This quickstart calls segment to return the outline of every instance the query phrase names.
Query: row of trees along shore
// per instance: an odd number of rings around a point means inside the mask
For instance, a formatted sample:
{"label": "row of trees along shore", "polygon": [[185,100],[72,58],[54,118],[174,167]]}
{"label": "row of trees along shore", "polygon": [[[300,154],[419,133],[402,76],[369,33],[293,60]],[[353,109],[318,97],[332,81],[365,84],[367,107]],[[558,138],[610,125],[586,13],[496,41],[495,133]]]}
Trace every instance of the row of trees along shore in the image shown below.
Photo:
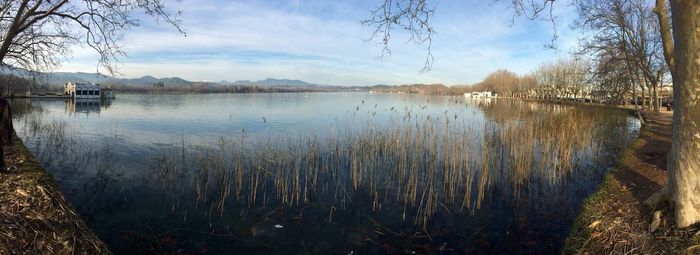
{"label": "row of trees along shore", "polygon": [[[532,73],[519,77],[507,71],[499,71],[490,75],[482,82],[466,89],[489,89],[505,95],[518,96],[546,95],[558,98],[578,96],[596,91],[603,91],[620,100],[636,94],[636,88],[652,98],[651,108],[658,110],[659,90],[664,81],[671,77],[673,88],[674,110],[672,148],[668,167],[670,175],[669,184],[660,194],[667,194],[673,206],[677,227],[685,227],[700,222],[700,28],[700,2],[691,0],[655,0],[654,4],[643,0],[572,0],[578,14],[575,27],[583,32],[582,48],[571,58],[544,64]],[[133,13],[145,13],[185,34],[180,25],[180,12],[173,12],[164,6],[165,0],[54,0],[0,0],[0,63],[5,67],[36,71],[47,71],[57,66],[69,52],[72,45],[83,45],[94,49],[99,55],[99,66],[114,75],[119,57],[125,54],[119,42],[125,32],[140,23]],[[370,36],[384,45],[382,52],[388,53],[392,29],[398,28],[411,34],[411,41],[428,45],[424,69],[430,69],[434,60],[430,50],[435,31],[430,22],[434,12],[430,0],[378,0],[378,6],[362,24],[376,28]],[[535,19],[555,20],[552,9],[562,1],[549,0],[511,0],[514,15]]]}
{"label": "row of trees along shore", "polygon": [[472,85],[463,85],[447,86],[440,84],[415,84],[396,86],[373,87],[373,91],[455,95],[459,95],[470,92],[489,91],[496,93],[501,97],[554,100],[574,100],[622,105],[630,103],[641,105],[643,109],[651,109],[658,112],[662,102],[671,102],[670,85],[662,86],[660,82],[650,82],[638,76],[631,76],[626,69],[621,69],[619,63],[609,63],[607,58],[592,58],[593,56],[572,55],[571,57],[559,59],[555,61],[543,63],[530,73],[519,75],[511,71],[501,69],[488,74],[484,80]]}
{"label": "row of trees along shore", "polygon": [[[542,64],[530,73],[519,76],[509,70],[498,70],[488,75],[482,82],[469,86],[453,86],[435,85],[429,86],[413,85],[401,86],[397,88],[382,88],[386,91],[408,91],[439,94],[458,94],[475,91],[492,91],[503,97],[531,98],[565,100],[585,99],[614,104],[624,104],[633,102],[658,112],[663,101],[671,101],[669,68],[665,62],[659,21],[653,11],[653,6],[646,0],[615,0],[611,1],[575,1],[574,6],[579,16],[571,26],[586,35],[580,39],[579,47],[568,57]],[[662,84],[667,84],[665,90]]]}
{"label": "row of trees along shore", "polygon": [[[524,97],[543,94],[559,98],[574,97],[587,93],[601,95],[624,103],[630,96],[636,99],[638,90],[641,98],[651,97],[650,103],[644,102],[655,111],[659,111],[660,92],[663,82],[670,80],[673,88],[673,126],[671,151],[668,162],[669,180],[666,186],[652,197],[651,205],[664,201],[670,201],[675,219],[676,227],[683,228],[700,223],[700,14],[700,1],[682,0],[570,0],[578,15],[573,27],[582,31],[580,47],[572,58],[544,64],[532,73],[518,77],[507,71],[498,71],[471,88],[492,90],[502,95]],[[383,0],[362,24],[374,28],[373,36],[383,47],[383,53],[389,53],[390,33],[395,29],[409,33],[410,41],[427,46],[424,69],[430,69],[434,60],[430,51],[435,30],[431,25],[431,19],[435,13],[431,0],[402,1],[398,0]],[[557,25],[553,10],[562,1],[548,0],[511,0],[513,15],[535,20],[547,20]],[[454,86],[452,93],[470,89]],[[556,28],[552,40],[552,45],[556,45]]]}

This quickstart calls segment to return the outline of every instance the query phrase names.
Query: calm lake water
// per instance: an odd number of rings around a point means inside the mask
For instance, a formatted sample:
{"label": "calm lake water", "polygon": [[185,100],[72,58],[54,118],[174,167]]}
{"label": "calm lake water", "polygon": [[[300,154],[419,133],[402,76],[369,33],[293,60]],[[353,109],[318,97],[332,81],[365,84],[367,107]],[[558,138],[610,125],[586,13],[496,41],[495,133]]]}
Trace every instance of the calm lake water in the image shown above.
{"label": "calm lake water", "polygon": [[356,93],[298,93],[290,94],[220,94],[164,95],[122,94],[110,102],[13,100],[15,131],[57,181],[69,200],[91,227],[118,254],[352,254],[558,253],[583,199],[595,189],[605,172],[613,165],[619,152],[638,134],[639,122],[624,112],[600,107],[566,106],[508,100],[475,100],[459,97]]}

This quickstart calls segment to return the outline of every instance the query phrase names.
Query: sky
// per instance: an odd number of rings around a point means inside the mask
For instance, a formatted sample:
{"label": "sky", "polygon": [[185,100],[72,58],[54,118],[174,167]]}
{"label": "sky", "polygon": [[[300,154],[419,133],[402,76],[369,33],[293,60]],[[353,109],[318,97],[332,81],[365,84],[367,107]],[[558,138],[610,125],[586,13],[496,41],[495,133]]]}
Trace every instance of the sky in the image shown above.
{"label": "sky", "polygon": [[[434,62],[431,71],[421,71],[427,51],[426,46],[408,42],[408,33],[394,29],[390,43],[391,55],[381,57],[381,45],[376,41],[369,41],[373,28],[360,25],[360,21],[370,17],[370,12],[381,1],[366,0],[329,1],[325,0],[289,1],[184,0],[166,2],[170,10],[183,10],[182,25],[186,36],[170,25],[139,14],[140,25],[127,31],[121,43],[128,55],[120,58],[118,77],[133,78],[149,75],[157,77],[178,77],[193,81],[222,81],[277,79],[298,79],[317,84],[356,86],[383,84],[439,83],[451,85],[476,83],[496,69],[506,69],[522,74],[532,71],[541,63],[565,56],[576,46],[578,33],[569,28],[573,15],[570,5],[555,3],[556,31],[548,21],[532,21],[522,17],[514,17],[509,1],[447,0],[429,2],[435,10],[431,23],[436,32],[433,38],[432,51]],[[69,72],[95,72],[98,57],[92,49],[74,45],[71,54],[56,71]],[[548,49],[544,46],[550,41],[555,30],[558,36],[556,50]]]}

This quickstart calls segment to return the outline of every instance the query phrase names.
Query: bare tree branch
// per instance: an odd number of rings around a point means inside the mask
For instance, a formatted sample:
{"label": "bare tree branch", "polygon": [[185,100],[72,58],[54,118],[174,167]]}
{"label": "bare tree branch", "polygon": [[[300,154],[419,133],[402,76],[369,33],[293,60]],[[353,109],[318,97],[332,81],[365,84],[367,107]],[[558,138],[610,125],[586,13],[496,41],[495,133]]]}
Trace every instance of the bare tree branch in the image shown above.
{"label": "bare tree branch", "polygon": [[656,0],[656,4],[653,10],[657,16],[660,27],[660,34],[661,36],[665,59],[672,75],[675,73],[676,68],[674,50],[674,45],[672,33],[666,0]]}
{"label": "bare tree branch", "polygon": [[[655,18],[647,1],[643,0],[582,0],[576,2],[576,8],[579,16],[575,24],[581,30],[592,34],[593,36],[581,40],[583,51],[593,55],[599,62],[599,74],[601,79],[610,79],[621,80],[604,72],[609,72],[614,75],[635,77],[640,75],[644,78],[640,83],[639,79],[627,78],[627,82],[633,83],[628,89],[634,90],[636,85],[646,86],[652,93],[654,111],[659,111],[659,99],[657,91],[668,71],[663,55],[659,30],[659,24]],[[604,64],[614,57],[616,64],[612,65]],[[617,86],[612,83],[602,83]]]}
{"label": "bare tree branch", "polygon": [[434,29],[430,24],[430,19],[434,12],[434,8],[428,6],[427,0],[384,0],[382,4],[378,5],[371,13],[371,18],[361,21],[362,25],[376,28],[368,40],[379,40],[382,46],[381,57],[392,54],[389,47],[392,30],[395,26],[405,30],[410,34],[409,42],[415,43],[419,45],[427,44],[427,53],[422,71],[427,71],[431,69],[434,59],[431,51],[432,45],[432,37],[435,33]]}
{"label": "bare tree branch", "polygon": [[514,10],[514,14],[512,22],[513,24],[515,21],[515,17],[524,17],[530,20],[543,20],[549,22],[552,28],[552,36],[550,42],[544,46],[547,48],[556,49],[556,42],[558,38],[556,22],[556,18],[553,11],[554,10],[553,5],[556,0],[511,0],[512,7]]}
{"label": "bare tree branch", "polygon": [[[410,36],[409,41],[421,45],[427,45],[427,51],[424,64],[422,71],[429,71],[432,67],[434,60],[432,53],[432,37],[436,32],[430,22],[435,9],[429,6],[428,0],[383,0],[371,13],[369,18],[361,21],[362,25],[375,28],[369,39],[370,41],[377,40],[382,47],[381,52],[381,57],[391,54],[390,45],[392,30],[396,28],[402,29],[408,32]],[[551,22],[553,34],[550,43],[544,45],[548,48],[556,48],[556,42],[557,38],[555,17],[553,11],[553,4],[555,0],[510,0],[514,11],[514,17],[523,16],[531,20],[538,19],[543,19]],[[543,12],[547,12],[547,15],[542,15]]]}
{"label": "bare tree branch", "polygon": [[69,54],[71,46],[77,44],[84,44],[94,49],[100,56],[98,63],[98,73],[101,66],[111,74],[117,73],[117,66],[120,57],[126,55],[119,43],[126,31],[130,28],[138,25],[138,21],[133,17],[135,11],[140,10],[153,17],[158,21],[162,20],[172,25],[183,34],[184,32],[180,25],[180,19],[181,11],[170,13],[164,5],[164,0],[79,0],[75,1],[63,0],[0,0],[0,33],[2,34],[0,46],[0,64],[7,67],[36,71],[50,70],[60,63],[59,59]]}

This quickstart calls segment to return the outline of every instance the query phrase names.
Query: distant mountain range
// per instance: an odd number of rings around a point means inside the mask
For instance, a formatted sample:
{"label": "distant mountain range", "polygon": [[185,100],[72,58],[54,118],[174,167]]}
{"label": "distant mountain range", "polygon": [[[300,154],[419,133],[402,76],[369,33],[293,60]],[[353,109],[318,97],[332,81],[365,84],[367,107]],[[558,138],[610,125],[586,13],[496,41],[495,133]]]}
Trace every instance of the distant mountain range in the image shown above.
{"label": "distant mountain range", "polygon": [[313,87],[324,86],[322,85],[314,84],[299,80],[281,79],[277,79],[267,78],[269,79],[255,81],[245,80],[239,80],[234,82],[222,81],[218,83],[225,85],[230,85],[251,86],[278,86],[301,87]]}
{"label": "distant mountain range", "polygon": [[95,73],[73,72],[58,72],[45,75],[50,85],[61,85],[67,82],[94,83],[118,85],[140,87],[151,87],[162,83],[163,87],[186,87],[198,84],[204,84],[224,86],[257,86],[280,87],[321,87],[326,85],[314,84],[299,80],[283,79],[274,79],[270,78],[263,80],[254,81],[246,80],[240,80],[232,82],[223,80],[218,82],[200,81],[189,81],[178,77],[158,78],[151,76],[145,76],[138,78],[116,78]]}
{"label": "distant mountain range", "polygon": [[[247,86],[270,87],[290,87],[305,88],[328,87],[338,87],[332,86],[316,84],[294,79],[276,79],[270,78],[263,80],[252,81],[250,80],[238,80],[233,82],[224,80],[216,82],[208,81],[190,81],[177,77],[159,78],[148,75],[138,78],[117,78],[96,73],[76,72],[54,72],[41,74],[38,78],[44,82],[54,86],[61,86],[67,82],[90,83],[96,83],[104,85],[108,85],[132,87],[148,87],[159,86],[173,88],[179,88],[204,85],[209,86]],[[28,78],[31,76],[27,72],[12,70],[0,69],[0,73],[5,74],[10,74]]]}
{"label": "distant mountain range", "polygon": [[71,72],[57,72],[46,74],[44,76],[50,85],[62,85],[67,82],[90,83],[106,84],[139,87],[151,87],[161,82],[165,85],[171,87],[185,87],[190,86],[194,83],[177,77],[167,78],[158,78],[151,76],[145,76],[138,78],[116,78],[95,73]]}

